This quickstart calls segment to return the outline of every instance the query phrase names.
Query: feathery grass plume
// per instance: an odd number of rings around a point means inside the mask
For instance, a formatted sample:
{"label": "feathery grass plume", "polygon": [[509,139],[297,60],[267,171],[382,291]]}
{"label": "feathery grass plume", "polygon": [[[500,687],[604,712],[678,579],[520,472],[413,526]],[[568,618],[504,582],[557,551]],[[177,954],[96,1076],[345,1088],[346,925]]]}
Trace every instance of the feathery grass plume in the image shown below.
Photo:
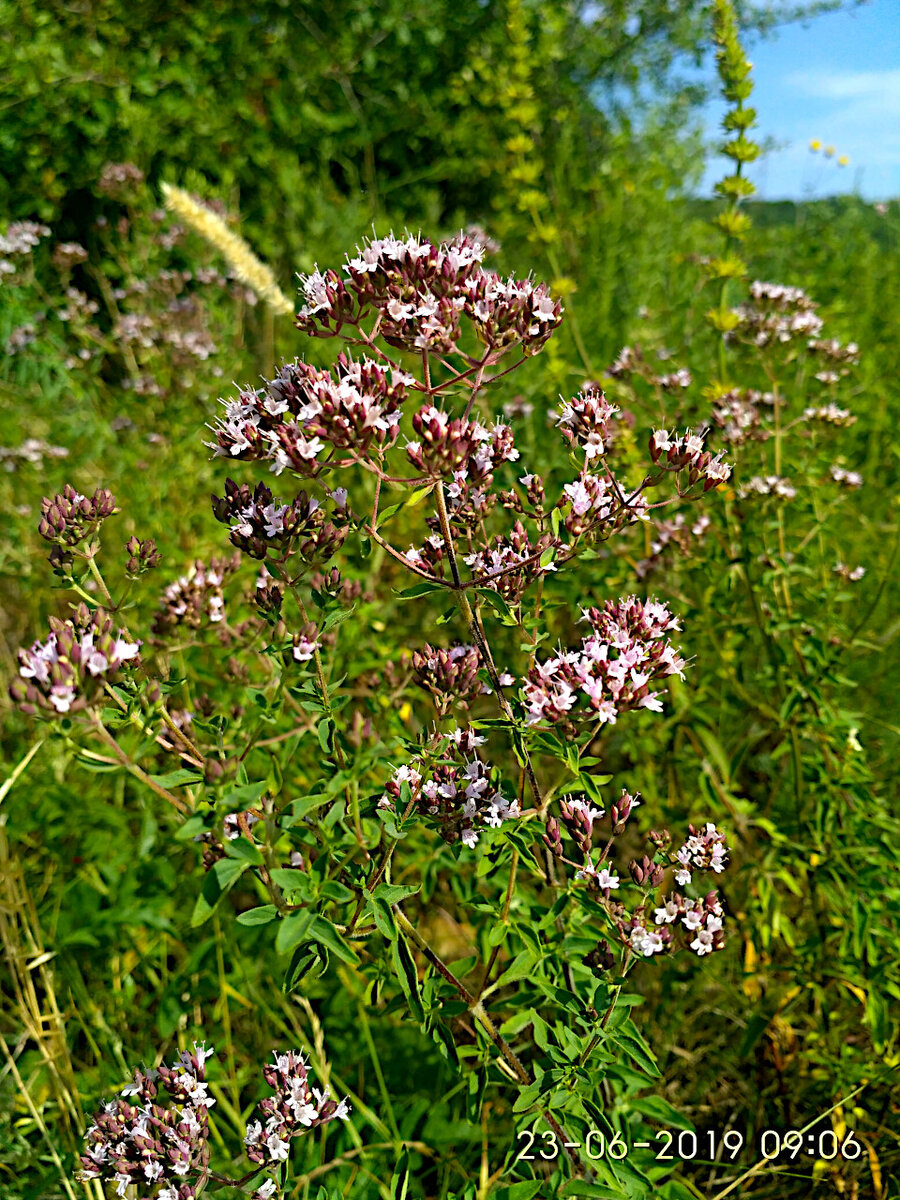
{"label": "feathery grass plume", "polygon": [[260,261],[246,242],[226,225],[225,221],[183,189],[163,182],[162,191],[166,208],[174,214],[213,246],[225,259],[237,278],[249,287],[279,315],[293,315],[294,307],[281,290],[270,268]]}

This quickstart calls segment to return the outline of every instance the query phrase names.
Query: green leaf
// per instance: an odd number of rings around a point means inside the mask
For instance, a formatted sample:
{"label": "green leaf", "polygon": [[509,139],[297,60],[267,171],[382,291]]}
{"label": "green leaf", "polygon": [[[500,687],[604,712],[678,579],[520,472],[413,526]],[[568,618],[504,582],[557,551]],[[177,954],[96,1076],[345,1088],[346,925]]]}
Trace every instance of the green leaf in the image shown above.
{"label": "green leaf", "polygon": [[219,859],[206,874],[201,892],[196,899],[191,921],[193,928],[203,924],[212,914],[221,899],[250,865],[246,860],[227,858]]}
{"label": "green leaf", "polygon": [[444,585],[425,581],[405,589],[399,590],[394,589],[394,594],[401,599],[408,599],[419,598],[437,592],[446,590]]}
{"label": "green leaf", "polygon": [[323,885],[321,889],[321,895],[325,898],[340,903],[346,903],[353,899],[354,894],[350,889],[340,882],[333,880],[328,880]]}
{"label": "green leaf", "polygon": [[236,919],[238,924],[246,926],[258,926],[267,924],[276,919],[278,915],[278,911],[274,905],[263,905],[239,914]]}
{"label": "green leaf", "polygon": [[634,1110],[666,1127],[689,1131],[693,1131],[695,1127],[691,1121],[680,1113],[669,1102],[658,1096],[630,1099],[629,1104]]}
{"label": "green leaf", "polygon": [[315,918],[315,914],[310,910],[305,910],[289,914],[282,922],[277,932],[275,945],[278,953],[282,954],[307,940],[307,933]]}
{"label": "green leaf", "polygon": [[320,628],[322,632],[327,632],[333,628],[347,620],[355,611],[357,606],[355,601],[349,608],[335,611],[327,616]]}
{"label": "green leaf", "polygon": [[507,602],[499,592],[491,588],[476,588],[477,595],[486,601],[500,613],[502,617],[507,618],[510,624],[516,624],[515,618]]}
{"label": "green leaf", "polygon": [[409,897],[418,893],[421,889],[421,885],[405,886],[393,884],[382,883],[377,886],[373,895],[377,896],[385,900],[388,904],[393,905],[401,902]]}
{"label": "green leaf", "polygon": [[154,783],[168,790],[180,786],[202,782],[203,776],[195,771],[184,769],[179,769],[167,774],[150,776]]}
{"label": "green leaf", "polygon": [[273,868],[270,872],[270,877],[275,884],[286,891],[294,891],[299,889],[310,891],[309,880],[307,873],[297,868]]}
{"label": "green leaf", "polygon": [[309,928],[308,937],[322,944],[337,957],[348,964],[355,965],[359,964],[359,958],[356,953],[344,939],[333,924],[325,918],[317,915]]}
{"label": "green leaf", "polygon": [[423,1023],[425,1019],[425,1014],[422,1002],[418,977],[415,963],[405,938],[398,930],[398,936],[392,943],[392,955],[398,979],[406,998],[413,1016],[419,1023]]}
{"label": "green leaf", "polygon": [[577,1179],[570,1179],[559,1189],[558,1197],[569,1197],[587,1200],[617,1200],[627,1194],[618,1189],[612,1192],[609,1185]]}
{"label": "green leaf", "polygon": [[495,982],[494,987],[502,986],[522,979],[532,974],[533,970],[539,959],[535,953],[526,950],[519,953],[510,965]]}
{"label": "green leaf", "polygon": [[242,837],[235,839],[226,839],[223,846],[225,854],[228,858],[242,861],[250,865],[261,865],[264,861],[263,856],[258,846]]}
{"label": "green leaf", "polygon": [[206,827],[206,823],[203,815],[194,815],[186,820],[177,830],[174,835],[175,840],[180,841],[190,841],[196,836],[204,831]]}
{"label": "green leaf", "polygon": [[660,1078],[660,1072],[652,1052],[629,1020],[627,1030],[624,1028],[617,1031],[610,1038],[624,1049],[630,1058],[652,1078]]}
{"label": "green leaf", "polygon": [[230,808],[245,808],[254,803],[268,790],[269,785],[266,781],[249,784],[240,785],[228,791],[223,798],[223,803]]}
{"label": "green leaf", "polygon": [[500,1189],[492,1194],[494,1200],[533,1200],[543,1185],[541,1180],[525,1180]]}
{"label": "green leaf", "polygon": [[397,938],[399,931],[391,905],[381,896],[375,895],[370,897],[373,918],[378,929],[388,940],[393,942]]}
{"label": "green leaf", "polygon": [[335,730],[335,722],[329,717],[327,717],[318,723],[317,728],[317,732],[319,743],[322,749],[326,754],[330,754],[333,749],[333,741]]}
{"label": "green leaf", "polygon": [[404,1146],[396,1163],[392,1177],[390,1195],[392,1200],[406,1200],[409,1183],[409,1157],[408,1148]]}

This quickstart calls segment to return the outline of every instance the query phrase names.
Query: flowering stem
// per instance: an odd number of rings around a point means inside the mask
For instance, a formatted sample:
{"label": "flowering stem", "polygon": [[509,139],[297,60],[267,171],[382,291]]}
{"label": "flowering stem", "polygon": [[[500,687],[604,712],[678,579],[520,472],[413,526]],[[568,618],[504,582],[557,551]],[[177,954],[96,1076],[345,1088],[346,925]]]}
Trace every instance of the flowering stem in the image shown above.
{"label": "flowering stem", "polygon": [[168,802],[182,815],[187,815],[192,809],[182,800],[156,782],[136,763],[130,758],[102,723],[99,718],[95,716],[94,727],[99,737],[113,752],[116,758],[127,771]]}
{"label": "flowering stem", "polygon": [[[453,987],[468,1006],[471,1014],[497,1048],[520,1084],[530,1086],[534,1081],[530,1073],[497,1029],[480,1000],[473,996],[454,975],[406,917],[399,908],[394,908],[399,927],[416,943],[426,958],[442,976]],[[584,1170],[578,1157],[567,1144],[570,1140],[560,1124],[547,1109],[541,1109],[542,1116],[557,1136],[577,1169]]]}
{"label": "flowering stem", "polygon": [[112,605],[112,596],[96,564],[94,555],[95,553],[93,546],[86,552],[85,556],[89,569],[94,577],[101,590],[104,597],[108,604]]}
{"label": "flowering stem", "polygon": [[516,745],[521,755],[530,786],[539,807],[543,812],[544,801],[524,739],[518,736],[515,716],[503,690],[486,638],[483,634],[461,582],[448,516],[442,482],[438,481],[435,490],[438,513],[443,538],[453,580],[452,590],[456,593],[459,606],[481,655],[495,691],[503,714],[510,723]]}
{"label": "flowering stem", "polygon": [[[366,858],[370,857],[365,845],[359,807],[358,796],[347,781],[344,786],[344,794],[348,812],[352,814],[356,839]],[[317,644],[314,644],[313,657],[317,681],[320,689],[323,705],[327,714],[332,714],[328,688]],[[302,619],[305,624],[310,624],[308,613],[296,585],[285,571],[281,570],[279,574],[292,592]],[[335,731],[331,741],[333,751],[332,758],[339,771],[346,772],[346,761]]]}
{"label": "flowering stem", "polygon": [[[513,848],[507,887],[502,916],[501,924],[506,925],[508,920],[512,896],[515,886],[519,857],[519,849]],[[485,970],[478,996],[479,1001],[484,998],[491,973],[503,943],[499,941],[493,948],[489,961]],[[519,793],[519,801],[521,806],[522,794],[524,790],[525,773],[523,768]]]}

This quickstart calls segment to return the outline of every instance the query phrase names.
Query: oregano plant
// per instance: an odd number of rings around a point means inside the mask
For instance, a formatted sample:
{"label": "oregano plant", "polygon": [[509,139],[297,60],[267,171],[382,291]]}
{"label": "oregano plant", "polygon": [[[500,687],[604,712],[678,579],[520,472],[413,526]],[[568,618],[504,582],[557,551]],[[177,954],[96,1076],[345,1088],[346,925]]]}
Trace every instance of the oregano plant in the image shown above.
{"label": "oregano plant", "polygon": [[[591,1128],[624,1141],[603,1100],[603,1080],[653,1078],[656,1062],[630,1014],[640,996],[624,990],[638,963],[682,953],[703,959],[724,946],[726,917],[715,881],[728,862],[726,835],[694,812],[677,832],[641,826],[641,798],[604,770],[604,739],[619,721],[654,721],[664,711],[668,683],[686,678],[677,613],[653,597],[588,595],[554,628],[553,590],[559,577],[614,551],[617,537],[674,504],[710,501],[731,470],[701,432],[648,429],[643,459],[624,435],[620,412],[593,382],[548,411],[548,433],[566,450],[562,471],[543,461],[539,444],[520,452],[514,425],[496,417],[506,379],[541,350],[565,317],[546,285],[489,271],[481,244],[466,234],[442,243],[406,234],[368,241],[344,266],[301,277],[300,330],[342,345],[330,369],[294,358],[260,386],[224,401],[208,444],[231,473],[211,505],[234,551],[194,564],[165,586],[148,626],[137,628],[130,608],[133,584],[160,566],[153,541],[130,538],[113,579],[100,546],[117,505],[107,489],[86,497],[69,487],[43,504],[41,527],[56,576],[77,595],[69,618],[52,620],[48,636],[22,651],[13,697],[24,711],[51,722],[87,762],[125,770],[172,808],[179,838],[198,842],[206,875],[193,913],[196,926],[230,908],[287,956],[284,988],[299,989],[309,974],[348,969],[369,980],[368,1003],[403,997],[409,1014],[461,1074],[477,1121],[488,1080],[510,1090],[516,1120],[546,1129],[571,1173],[598,1187],[639,1171],[615,1152],[596,1161],[581,1149]],[[203,1051],[147,1074],[95,1120],[83,1170],[161,1200],[188,1200],[224,1176],[209,1167]],[[249,1159],[267,1173],[230,1181],[261,1198],[281,1194],[293,1134],[349,1111],[309,1085],[302,1058],[278,1053],[265,1078],[284,1098],[266,1102],[245,1138]],[[360,614],[380,607],[399,623],[410,606],[431,613],[432,639],[362,672],[341,646]],[[475,958],[449,960],[429,931],[428,911],[439,895],[453,896],[477,928]],[[225,707],[216,698],[224,681],[241,683],[247,703]]]}

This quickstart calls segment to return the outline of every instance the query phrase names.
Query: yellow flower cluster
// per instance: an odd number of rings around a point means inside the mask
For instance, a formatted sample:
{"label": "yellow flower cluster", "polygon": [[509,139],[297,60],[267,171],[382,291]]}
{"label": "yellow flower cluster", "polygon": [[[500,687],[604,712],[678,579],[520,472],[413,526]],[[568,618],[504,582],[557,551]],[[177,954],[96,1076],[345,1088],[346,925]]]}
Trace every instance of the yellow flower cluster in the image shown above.
{"label": "yellow flower cluster", "polygon": [[[810,151],[814,153],[822,151],[826,158],[833,158],[836,153],[834,145],[827,145],[823,147],[821,140],[817,139],[812,139],[809,144]],[[850,161],[849,155],[839,155],[836,160],[839,167],[843,167],[848,165]]]}
{"label": "yellow flower cluster", "polygon": [[222,255],[237,278],[252,290],[279,315],[292,315],[295,308],[281,290],[271,270],[257,258],[248,244],[217,215],[183,189],[163,182],[162,190],[166,208],[201,236]]}

